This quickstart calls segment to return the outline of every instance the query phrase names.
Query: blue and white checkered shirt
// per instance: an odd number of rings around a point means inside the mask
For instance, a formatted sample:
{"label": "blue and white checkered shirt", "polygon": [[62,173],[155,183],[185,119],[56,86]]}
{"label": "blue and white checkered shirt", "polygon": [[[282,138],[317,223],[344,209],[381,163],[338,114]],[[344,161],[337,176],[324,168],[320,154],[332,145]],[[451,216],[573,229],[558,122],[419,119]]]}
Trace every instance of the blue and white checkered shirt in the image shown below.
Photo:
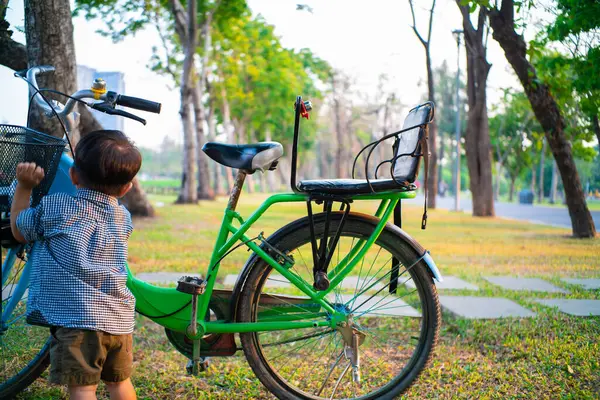
{"label": "blue and white checkered shirt", "polygon": [[135,298],[126,286],[127,276],[126,266],[127,254],[127,241],[133,229],[129,212],[119,204],[116,198],[94,190],[78,189],[75,195],[60,193],[45,196],[38,206],[21,211],[17,219],[17,227],[28,242],[35,242],[32,257],[31,278],[27,306],[28,321],[36,324],[102,331],[113,334],[127,334],[133,332],[134,322]]}

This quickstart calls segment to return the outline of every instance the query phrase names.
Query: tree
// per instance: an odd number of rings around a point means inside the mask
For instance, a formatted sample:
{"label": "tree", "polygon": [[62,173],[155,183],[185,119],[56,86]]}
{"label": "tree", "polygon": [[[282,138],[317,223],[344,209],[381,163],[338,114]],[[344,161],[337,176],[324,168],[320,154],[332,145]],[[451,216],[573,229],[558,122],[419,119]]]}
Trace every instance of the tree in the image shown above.
{"label": "tree", "polygon": [[[435,102],[436,106],[436,118],[438,129],[438,136],[440,139],[440,148],[438,160],[438,182],[444,181],[450,185],[450,177],[445,177],[442,175],[450,175],[454,174],[454,167],[449,167],[447,173],[443,173],[443,163],[446,161],[451,161],[454,147],[450,146],[446,150],[446,142],[453,144],[456,127],[456,72],[451,71],[444,60],[441,65],[434,69],[434,79],[436,86],[435,92],[436,94]],[[461,80],[459,83],[460,106],[463,107],[463,99],[465,96],[465,83]],[[450,162],[445,162],[449,166],[453,164]]]}
{"label": "tree", "polygon": [[[27,47],[12,40],[9,25],[5,18],[8,0],[1,0],[0,5],[0,56],[6,53],[7,57],[0,57],[0,64],[12,69],[18,70],[25,69],[29,66],[42,65],[53,65],[57,70],[53,73],[40,76],[38,82],[41,87],[49,87],[68,94],[73,93],[76,89],[76,62],[74,49],[73,30],[69,2],[65,0],[58,0],[53,2],[40,0],[25,0],[25,26]],[[132,190],[123,198],[123,202],[133,215],[144,216],[152,216],[154,211],[136,179]],[[102,128],[86,107],[78,107],[81,116],[79,129],[71,134],[74,147],[79,139],[78,132],[84,135],[88,132]],[[62,136],[62,129],[56,120],[50,120],[46,118],[40,118],[38,111],[35,107],[31,122],[33,127],[55,135]],[[66,100],[59,98],[62,103]]]}
{"label": "tree", "polygon": [[[561,111],[547,84],[540,80],[533,65],[527,58],[527,44],[523,36],[517,33],[515,27],[515,0],[502,0],[500,8],[496,7],[486,9],[493,32],[493,36],[503,49],[508,60],[522,84],[537,119],[544,130],[548,144],[556,161],[562,180],[572,224],[572,232],[575,237],[584,238],[594,237],[596,233],[594,222],[588,209],[576,165],[572,153],[572,149],[565,132],[565,121]],[[485,5],[488,5],[488,1],[479,1]]]}
{"label": "tree", "polygon": [[[426,62],[428,89],[428,96],[430,100],[434,101],[435,97],[435,87],[432,66],[430,48],[434,11],[436,0],[432,0],[431,8],[429,12],[429,22],[427,34],[427,39],[424,39],[417,29],[414,8],[412,0],[409,0],[412,18],[412,28],[415,34],[424,48],[426,57]],[[429,182],[426,182],[429,191],[428,204],[428,208],[435,208],[436,204],[438,167],[437,164],[437,122],[434,120],[429,127],[429,146],[431,154],[430,159]]]}
{"label": "tree", "polygon": [[513,200],[516,180],[532,167],[535,160],[534,153],[539,143],[542,129],[535,119],[527,98],[524,93],[505,90],[503,101],[495,116],[490,119],[490,136],[491,142],[495,149],[496,159],[496,195],[499,195],[500,181],[505,169],[510,181],[509,201]]}
{"label": "tree", "polygon": [[487,107],[487,98],[486,89],[488,73],[491,67],[486,58],[487,49],[486,18],[486,12],[484,8],[480,8],[477,20],[477,29],[473,25],[470,18],[469,7],[457,0],[463,19],[463,28],[465,40],[467,57],[467,94],[469,108],[467,122],[467,128],[465,140],[467,164],[469,169],[470,188],[472,194],[473,216],[494,216],[494,204],[492,183],[491,152]]}

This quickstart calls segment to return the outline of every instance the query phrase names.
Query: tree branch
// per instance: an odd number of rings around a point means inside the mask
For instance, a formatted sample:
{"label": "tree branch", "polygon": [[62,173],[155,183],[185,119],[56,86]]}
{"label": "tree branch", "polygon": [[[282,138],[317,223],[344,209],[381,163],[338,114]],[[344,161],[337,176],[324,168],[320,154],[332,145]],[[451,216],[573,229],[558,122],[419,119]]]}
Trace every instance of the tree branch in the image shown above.
{"label": "tree branch", "polygon": [[10,25],[5,19],[6,11],[8,4],[8,0],[0,0],[0,64],[14,70],[22,70],[27,68],[27,53],[25,45],[22,44],[12,39],[12,31],[9,29]]}
{"label": "tree branch", "polygon": [[429,25],[427,43],[429,44],[431,40],[432,28],[433,17],[436,0],[433,0],[431,9],[430,10],[430,14]]}
{"label": "tree branch", "polygon": [[409,0],[409,3],[411,11],[412,19],[413,23],[412,28],[415,34],[420,41],[422,45],[426,48],[428,47],[428,42],[425,41],[422,37],[418,31],[416,27],[416,22],[414,10],[412,0]]}
{"label": "tree branch", "polygon": [[187,12],[179,0],[169,0],[169,5],[170,3],[172,13],[175,20],[175,28],[176,32],[179,37],[183,45],[188,41],[186,29],[188,18]]}
{"label": "tree branch", "polygon": [[167,44],[167,39],[160,25],[160,23],[157,12],[154,15],[154,23],[156,28],[164,50],[165,54],[165,71],[173,78],[174,82],[178,81],[176,72],[173,69],[170,60],[169,54],[169,50]]}

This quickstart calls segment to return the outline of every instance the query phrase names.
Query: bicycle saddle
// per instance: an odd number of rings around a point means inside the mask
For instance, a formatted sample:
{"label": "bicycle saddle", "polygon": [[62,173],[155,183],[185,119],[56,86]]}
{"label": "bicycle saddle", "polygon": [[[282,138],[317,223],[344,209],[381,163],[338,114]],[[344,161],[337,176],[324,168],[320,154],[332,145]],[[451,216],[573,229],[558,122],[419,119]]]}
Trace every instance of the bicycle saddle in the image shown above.
{"label": "bicycle saddle", "polygon": [[274,168],[278,159],[283,155],[283,148],[281,144],[276,142],[263,142],[252,144],[229,144],[214,142],[207,142],[202,149],[211,159],[221,164],[232,168],[239,169],[251,174],[258,170],[264,171]]}

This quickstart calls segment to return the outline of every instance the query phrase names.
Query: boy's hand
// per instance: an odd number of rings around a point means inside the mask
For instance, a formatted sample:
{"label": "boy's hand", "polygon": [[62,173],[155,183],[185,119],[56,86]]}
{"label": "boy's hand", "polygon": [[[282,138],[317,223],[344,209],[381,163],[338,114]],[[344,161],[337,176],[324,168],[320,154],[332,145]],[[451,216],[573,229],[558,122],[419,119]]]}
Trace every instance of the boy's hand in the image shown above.
{"label": "boy's hand", "polygon": [[31,190],[35,187],[41,182],[45,175],[43,169],[34,163],[18,163],[16,171],[16,176],[18,183],[22,188]]}

